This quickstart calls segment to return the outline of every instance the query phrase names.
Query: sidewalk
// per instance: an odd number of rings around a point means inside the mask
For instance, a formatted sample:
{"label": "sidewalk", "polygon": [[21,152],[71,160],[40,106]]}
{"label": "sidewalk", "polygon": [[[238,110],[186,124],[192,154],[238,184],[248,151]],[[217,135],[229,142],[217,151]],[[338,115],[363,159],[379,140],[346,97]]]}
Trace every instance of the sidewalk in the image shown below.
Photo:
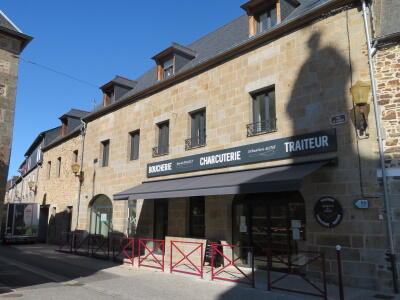
{"label": "sidewalk", "polygon": [[[135,266],[127,265],[119,265],[109,261],[57,252],[54,246],[36,244],[15,246],[18,250],[22,250],[26,255],[33,254],[40,254],[44,259],[52,257],[64,261],[68,264],[72,264],[87,268],[95,267],[97,271],[91,275],[74,279],[64,278],[57,273],[53,278],[58,282],[54,286],[34,287],[27,287],[16,290],[13,294],[21,294],[20,299],[93,299],[99,300],[106,299],[195,299],[214,299],[218,300],[231,299],[241,299],[250,300],[254,299],[293,300],[323,299],[315,297],[291,293],[285,293],[278,291],[267,292],[266,287],[266,274],[258,271],[256,275],[256,289],[246,285],[217,280],[211,281],[209,272],[207,269],[203,280],[199,277],[177,273],[169,274],[169,265],[165,265],[165,272],[144,267],[138,268],[136,259]],[[384,298],[380,292],[359,289],[345,288],[345,300],[390,299],[400,299],[400,297],[394,298]],[[329,286],[328,291],[329,299],[338,299],[337,287]],[[4,297],[12,294],[3,294],[0,298]],[[53,276],[49,272],[46,276]]]}

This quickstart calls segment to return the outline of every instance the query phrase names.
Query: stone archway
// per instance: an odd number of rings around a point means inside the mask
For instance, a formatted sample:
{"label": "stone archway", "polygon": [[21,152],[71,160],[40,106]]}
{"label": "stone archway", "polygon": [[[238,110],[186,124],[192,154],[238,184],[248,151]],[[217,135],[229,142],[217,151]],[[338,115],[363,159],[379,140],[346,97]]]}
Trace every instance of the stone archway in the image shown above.
{"label": "stone archway", "polygon": [[90,217],[90,221],[89,234],[100,234],[106,237],[112,230],[112,215],[113,211],[112,202],[106,195],[102,194],[94,196],[89,205]]}

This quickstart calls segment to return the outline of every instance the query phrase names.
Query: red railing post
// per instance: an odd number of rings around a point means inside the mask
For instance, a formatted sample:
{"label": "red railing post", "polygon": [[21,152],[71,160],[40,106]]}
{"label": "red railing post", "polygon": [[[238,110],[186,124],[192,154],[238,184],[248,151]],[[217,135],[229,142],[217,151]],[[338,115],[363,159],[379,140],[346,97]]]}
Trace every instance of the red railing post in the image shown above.
{"label": "red railing post", "polygon": [[211,279],[213,282],[214,278],[214,262],[215,250],[214,252],[215,248],[214,250],[215,245],[211,245]]}
{"label": "red railing post", "polygon": [[173,267],[172,254],[173,243],[175,242],[171,241],[170,242],[170,273],[172,273],[172,268],[173,270],[172,265]]}
{"label": "red railing post", "polygon": [[201,255],[200,259],[201,267],[201,277],[203,280],[203,264],[204,266],[203,257],[204,259],[203,252],[203,244],[201,244]]}

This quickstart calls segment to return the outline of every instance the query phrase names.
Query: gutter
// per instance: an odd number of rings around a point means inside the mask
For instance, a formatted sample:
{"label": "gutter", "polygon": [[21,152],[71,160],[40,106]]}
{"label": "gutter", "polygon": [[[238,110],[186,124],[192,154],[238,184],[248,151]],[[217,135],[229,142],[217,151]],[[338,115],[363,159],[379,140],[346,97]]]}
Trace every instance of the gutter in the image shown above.
{"label": "gutter", "polygon": [[396,32],[398,33],[394,33],[385,35],[375,38],[372,39],[372,41],[377,43],[377,47],[379,48],[392,43],[399,42],[400,40],[400,32]]}
{"label": "gutter", "polygon": [[299,28],[314,20],[319,18],[325,13],[348,4],[355,2],[355,0],[333,0],[322,5],[307,13],[287,22],[283,22],[264,34],[255,36],[250,38],[244,42],[231,48],[212,58],[174,76],[159,82],[154,85],[139,92],[123,100],[121,100],[110,105],[83,118],[86,123],[94,120],[97,118],[119,109],[132,103],[140,99],[151,95],[173,85],[196,75],[218,65],[243,53],[256,48],[263,44],[270,42],[280,37],[285,33],[287,33]]}

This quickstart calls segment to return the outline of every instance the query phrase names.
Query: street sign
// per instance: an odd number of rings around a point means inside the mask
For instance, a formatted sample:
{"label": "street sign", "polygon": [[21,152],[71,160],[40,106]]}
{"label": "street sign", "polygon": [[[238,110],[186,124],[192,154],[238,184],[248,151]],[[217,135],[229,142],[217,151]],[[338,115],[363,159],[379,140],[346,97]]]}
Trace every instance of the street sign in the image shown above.
{"label": "street sign", "polygon": [[369,207],[369,203],[368,200],[360,199],[361,200],[356,200],[354,203],[355,207],[361,209],[367,209]]}

